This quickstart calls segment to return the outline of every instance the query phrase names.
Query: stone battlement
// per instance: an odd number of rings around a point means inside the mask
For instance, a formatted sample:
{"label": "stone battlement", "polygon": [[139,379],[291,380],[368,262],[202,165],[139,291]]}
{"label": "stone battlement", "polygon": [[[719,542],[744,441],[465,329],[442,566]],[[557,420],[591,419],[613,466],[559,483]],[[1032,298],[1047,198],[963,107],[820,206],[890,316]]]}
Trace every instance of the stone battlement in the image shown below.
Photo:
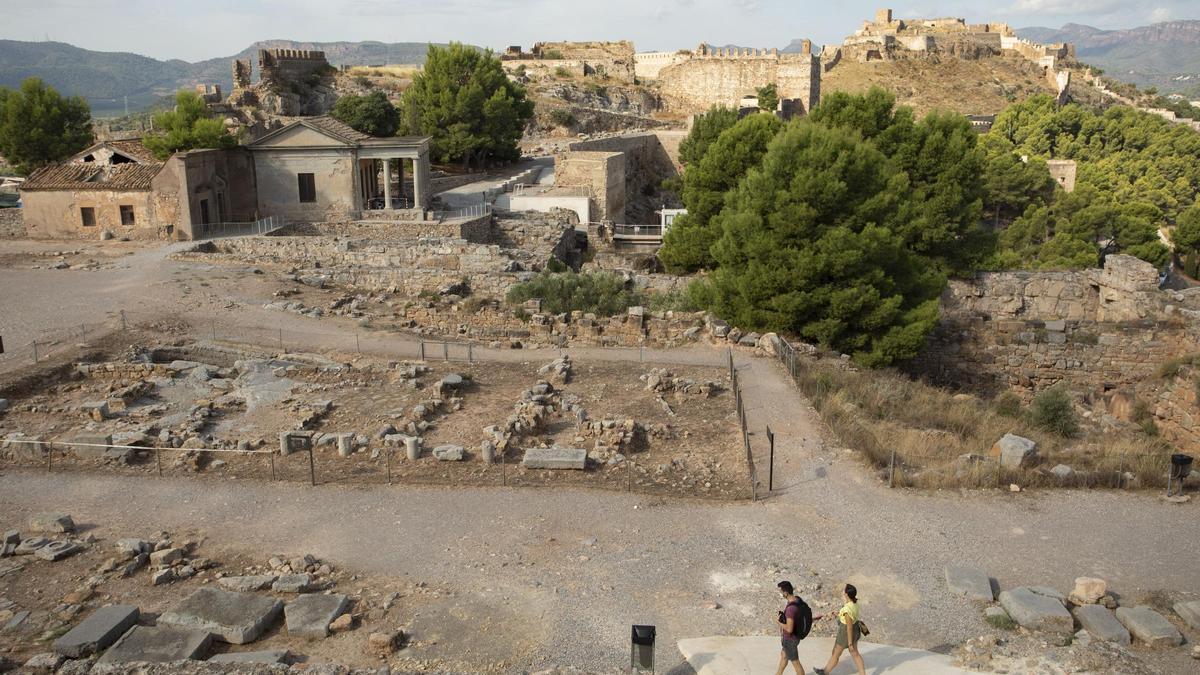
{"label": "stone battlement", "polygon": [[259,49],[259,60],[260,64],[269,61],[280,61],[284,60],[295,61],[313,61],[326,62],[325,52],[321,51],[289,49]]}

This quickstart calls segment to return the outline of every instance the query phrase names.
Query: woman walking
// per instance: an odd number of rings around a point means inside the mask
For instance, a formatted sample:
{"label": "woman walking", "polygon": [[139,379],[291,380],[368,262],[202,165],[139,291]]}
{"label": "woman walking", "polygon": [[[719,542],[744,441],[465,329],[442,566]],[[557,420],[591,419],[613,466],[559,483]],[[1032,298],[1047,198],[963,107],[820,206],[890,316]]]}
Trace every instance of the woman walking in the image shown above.
{"label": "woman walking", "polygon": [[846,602],[837,614],[838,622],[838,630],[835,644],[829,660],[824,668],[814,668],[814,672],[818,675],[826,675],[836,667],[844,650],[849,652],[856,666],[859,675],[866,675],[865,665],[857,646],[860,635],[860,629],[859,608],[857,600],[857,590],[853,585],[847,584],[844,590]]}

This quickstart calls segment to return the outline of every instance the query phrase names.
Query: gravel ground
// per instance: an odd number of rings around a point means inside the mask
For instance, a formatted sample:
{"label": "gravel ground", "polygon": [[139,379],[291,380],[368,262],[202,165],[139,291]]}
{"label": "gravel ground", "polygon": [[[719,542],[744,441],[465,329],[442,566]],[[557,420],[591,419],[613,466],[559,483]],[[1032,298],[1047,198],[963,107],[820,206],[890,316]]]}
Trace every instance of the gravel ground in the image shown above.
{"label": "gravel ground", "polygon": [[[0,478],[0,515],[60,509],[115,535],[128,531],[213,527],[212,537],[252,555],[281,550],[310,551],[344,568],[382,574],[406,574],[475,592],[480,608],[521,622],[539,645],[526,665],[570,664],[598,671],[628,659],[628,624],[653,623],[660,627],[660,662],[682,670],[673,642],[683,637],[769,632],[777,602],[773,585],[789,577],[821,608],[847,579],[857,584],[876,641],[943,651],[986,630],[978,610],[946,594],[941,574],[945,563],[977,564],[998,579],[1002,588],[1031,584],[1069,590],[1076,576],[1104,577],[1124,600],[1161,589],[1178,598],[1200,598],[1200,579],[1194,563],[1200,550],[1200,506],[1163,504],[1156,495],[1107,492],[916,492],[887,490],[848,452],[828,443],[818,417],[773,361],[738,356],[760,479],[766,482],[766,425],[776,433],[775,495],[764,501],[731,505],[648,498],[600,491],[306,486],[203,479],[147,479],[11,471]],[[165,259],[171,247],[136,251],[117,268],[96,271],[0,269],[0,332],[9,344],[34,334],[33,326],[94,320],[135,305],[141,313],[171,312],[231,334],[282,328],[291,348],[317,349],[353,341],[354,325],[348,321],[318,320],[261,309],[273,281],[247,272]],[[572,356],[600,360],[721,365],[725,352],[700,346],[667,352],[620,349],[570,349]],[[401,357],[415,354],[415,342],[409,338],[363,333],[362,349],[373,354]],[[552,358],[553,352],[479,350],[479,360],[530,361]],[[1163,673],[1192,666],[1165,656]],[[0,370],[21,365],[0,360]]]}

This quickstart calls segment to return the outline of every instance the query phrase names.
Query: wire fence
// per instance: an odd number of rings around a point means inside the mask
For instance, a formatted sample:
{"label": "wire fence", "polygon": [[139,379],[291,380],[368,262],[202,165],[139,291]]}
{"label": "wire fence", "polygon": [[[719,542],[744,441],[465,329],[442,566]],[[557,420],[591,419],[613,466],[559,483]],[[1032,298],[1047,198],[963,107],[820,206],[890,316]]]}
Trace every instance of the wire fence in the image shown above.
{"label": "wire fence", "polygon": [[[989,452],[953,454],[931,452],[925,453],[898,450],[893,439],[879,437],[881,432],[858,420],[826,415],[821,415],[844,443],[864,453],[880,472],[880,476],[891,487],[909,487],[932,488],[955,487],[1008,489],[1012,486],[1039,487],[1130,489],[1167,487],[1171,479],[1172,451],[1168,449],[1132,452],[1123,449],[1043,458],[1039,466],[1031,466],[1029,460],[1018,455],[995,455]],[[799,390],[810,398],[820,412],[825,392],[819,391],[821,377],[805,371],[812,366],[806,363],[799,349],[781,337],[777,357]]]}
{"label": "wire fence", "polygon": [[752,502],[757,500],[757,488],[759,484],[748,427],[744,401],[739,383],[738,374],[734,362],[731,349],[727,349],[729,371],[735,400],[735,408],[742,441],[746,456],[750,484],[749,494]]}
{"label": "wire fence", "polygon": [[200,224],[196,226],[195,237],[199,240],[208,240],[220,238],[247,236],[264,236],[281,229],[287,225],[287,221],[281,216],[273,216],[249,222],[225,222]]}

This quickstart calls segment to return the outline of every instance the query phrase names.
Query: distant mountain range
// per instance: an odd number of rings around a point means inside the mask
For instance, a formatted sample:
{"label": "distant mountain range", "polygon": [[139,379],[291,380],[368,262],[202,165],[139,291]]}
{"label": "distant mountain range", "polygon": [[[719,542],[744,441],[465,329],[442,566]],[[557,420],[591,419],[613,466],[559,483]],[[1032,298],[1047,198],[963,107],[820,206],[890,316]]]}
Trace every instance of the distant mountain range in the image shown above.
{"label": "distant mountain range", "polygon": [[40,77],[63,93],[82,96],[89,101],[96,117],[118,115],[124,113],[127,96],[129,111],[140,110],[181,88],[191,88],[197,84],[219,84],[226,93],[232,88],[231,61],[236,58],[252,60],[256,69],[257,50],[263,48],[283,48],[324,51],[332,65],[419,64],[424,62],[428,45],[423,43],[341,42],[299,42],[287,40],[272,40],[257,42],[235,55],[192,63],[179,60],[163,61],[130,53],[92,51],[57,42],[29,42],[0,40],[0,86],[16,87],[28,76]]}
{"label": "distant mountain range", "polygon": [[1017,29],[1018,36],[1040,43],[1067,42],[1075,44],[1077,57],[1082,62],[1103,68],[1108,76],[1134,83],[1141,87],[1154,85],[1162,92],[1176,92],[1200,99],[1200,20],[1179,20],[1122,30],[1103,30],[1084,25],[1068,24],[1058,29],[1036,27]]}

